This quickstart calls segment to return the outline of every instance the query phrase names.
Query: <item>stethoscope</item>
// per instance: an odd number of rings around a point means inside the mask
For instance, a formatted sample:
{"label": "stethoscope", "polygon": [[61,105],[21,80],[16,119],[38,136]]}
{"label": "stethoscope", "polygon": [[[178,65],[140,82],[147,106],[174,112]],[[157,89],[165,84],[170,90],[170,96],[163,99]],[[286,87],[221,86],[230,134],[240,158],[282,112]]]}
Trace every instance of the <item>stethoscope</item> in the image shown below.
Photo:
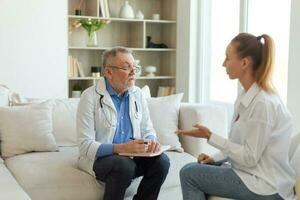
{"label": "stethoscope", "polygon": [[[103,101],[104,95],[98,92],[96,87],[95,86],[95,91],[99,96],[99,103],[100,107],[102,110],[104,114],[104,116],[109,127],[114,127],[117,125],[113,125],[111,121],[108,118],[108,114],[107,114],[105,109],[103,109]],[[134,116],[137,120],[140,117],[138,105],[136,101],[134,101],[135,107],[135,111]]]}

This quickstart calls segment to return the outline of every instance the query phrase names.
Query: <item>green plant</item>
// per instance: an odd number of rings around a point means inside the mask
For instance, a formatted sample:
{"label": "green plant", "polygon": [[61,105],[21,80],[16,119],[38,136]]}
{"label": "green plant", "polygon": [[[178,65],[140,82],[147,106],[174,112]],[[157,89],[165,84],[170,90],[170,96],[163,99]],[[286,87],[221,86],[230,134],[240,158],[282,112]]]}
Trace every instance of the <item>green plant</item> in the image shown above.
{"label": "green plant", "polygon": [[88,18],[90,19],[82,19],[78,20],[73,23],[73,27],[78,28],[81,26],[86,30],[89,36],[90,37],[93,32],[97,31],[101,28],[105,26],[105,25],[110,23],[110,20],[98,19],[92,19]]}
{"label": "green plant", "polygon": [[76,83],[73,87],[73,91],[82,91],[83,88],[82,87],[79,83]]}

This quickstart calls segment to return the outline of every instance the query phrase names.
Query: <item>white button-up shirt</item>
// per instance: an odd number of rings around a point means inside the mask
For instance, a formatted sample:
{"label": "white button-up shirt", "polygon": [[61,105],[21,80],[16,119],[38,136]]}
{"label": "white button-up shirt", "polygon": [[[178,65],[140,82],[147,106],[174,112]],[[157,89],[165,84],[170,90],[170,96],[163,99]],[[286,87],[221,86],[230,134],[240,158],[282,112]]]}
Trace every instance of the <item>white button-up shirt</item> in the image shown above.
{"label": "white button-up shirt", "polygon": [[292,130],[291,116],[285,106],[277,95],[269,94],[261,89],[255,82],[247,92],[243,91],[238,97],[235,103],[235,110],[228,139],[223,138],[213,133],[208,143],[217,148],[222,152],[213,156],[214,160],[217,161],[227,158],[233,169],[251,191],[257,194],[264,195],[269,195],[277,193],[285,199],[294,199],[293,187],[295,183],[296,175],[289,163],[288,152]]}

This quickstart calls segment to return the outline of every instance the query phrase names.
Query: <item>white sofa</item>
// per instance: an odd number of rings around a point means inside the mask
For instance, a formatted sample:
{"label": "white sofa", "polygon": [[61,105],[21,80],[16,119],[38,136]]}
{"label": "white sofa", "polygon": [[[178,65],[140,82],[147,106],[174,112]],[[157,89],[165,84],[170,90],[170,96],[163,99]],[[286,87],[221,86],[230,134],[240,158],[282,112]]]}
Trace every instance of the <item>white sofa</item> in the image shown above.
{"label": "white sofa", "polygon": [[[99,200],[103,193],[103,184],[97,181],[90,175],[78,169],[77,162],[78,149],[76,145],[75,122],[75,116],[78,100],[66,99],[68,100],[56,100],[53,110],[53,122],[64,119],[63,126],[57,126],[54,129],[55,138],[59,146],[59,151],[51,152],[34,152],[22,154],[10,157],[2,160],[0,156],[0,200],[30,200],[66,200],[70,199],[75,200]],[[196,161],[195,157],[202,151],[207,152],[211,152],[215,151],[209,147],[204,140],[184,137],[180,139],[185,151],[184,153],[174,152],[166,152],[170,159],[171,165],[169,173],[165,182],[162,187],[159,197],[160,200],[164,200],[171,199],[178,200],[182,199],[179,177],[179,171],[185,164]],[[224,110],[218,107],[203,105],[181,103],[179,114],[179,128],[190,128],[195,122],[205,124],[211,128],[215,132],[222,134],[226,134],[226,129],[225,125],[226,117]],[[135,192],[140,179],[136,179],[127,190],[125,199],[130,200]],[[210,197],[211,200],[223,199],[218,197]],[[57,135],[65,133],[68,136],[61,135]],[[297,140],[296,144],[300,143]]]}
{"label": "white sofa", "polygon": [[[0,161],[0,199],[6,199],[23,200],[27,199],[38,200],[54,200],[66,199],[79,200],[98,199],[102,196],[104,185],[96,180],[88,174],[78,169],[77,162],[78,149],[76,145],[75,118],[78,100],[69,99],[63,100],[54,100],[52,117],[54,129],[54,135],[60,151],[40,152],[30,152],[6,158]],[[169,173],[165,182],[162,187],[159,197],[160,200],[169,199],[182,199],[179,177],[179,170],[186,164],[197,159],[191,155],[197,156],[200,151],[211,150],[203,139],[180,138],[183,146],[186,152],[181,153],[173,151],[166,152],[170,159],[171,165]],[[226,117],[224,110],[218,107],[183,103],[180,105],[179,118],[179,128],[189,128],[196,122],[204,123],[219,133],[226,134],[226,129],[225,125]],[[140,178],[135,180],[127,190],[125,199],[131,199],[137,188]],[[63,120],[63,124],[55,125],[55,122]],[[68,136],[60,135],[65,133]]]}

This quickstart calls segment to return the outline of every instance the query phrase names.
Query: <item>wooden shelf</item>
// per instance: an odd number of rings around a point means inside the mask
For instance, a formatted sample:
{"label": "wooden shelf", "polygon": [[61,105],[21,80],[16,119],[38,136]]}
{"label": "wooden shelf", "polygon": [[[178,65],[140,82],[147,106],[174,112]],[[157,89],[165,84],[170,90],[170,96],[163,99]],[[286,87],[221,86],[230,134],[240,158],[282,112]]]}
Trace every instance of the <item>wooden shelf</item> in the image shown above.
{"label": "wooden shelf", "polygon": [[[172,48],[134,48],[128,47],[128,49],[131,49],[133,51],[176,51],[176,49]],[[69,46],[69,50],[104,50],[112,48],[110,47],[85,47],[73,46]]]}
{"label": "wooden shelf", "polygon": [[[138,80],[152,80],[167,79],[174,79],[177,77],[173,76],[156,76],[152,77],[144,76],[140,76],[135,78]],[[102,77],[70,77],[67,79],[72,80],[98,80],[104,78]]]}
{"label": "wooden shelf", "polygon": [[75,19],[73,20],[80,19],[97,19],[102,20],[100,19],[106,20],[110,20],[112,22],[139,22],[156,23],[171,23],[175,24],[177,22],[174,20],[161,20],[145,19],[133,19],[117,18],[107,18],[91,16],[82,16],[72,15],[68,15],[69,19]]}
{"label": "wooden shelf", "polygon": [[[159,87],[176,87],[176,61],[177,51],[176,53],[177,41],[176,37],[177,29],[177,0],[142,0],[128,1],[136,13],[139,10],[143,11],[144,19],[131,19],[119,18],[119,14],[120,8],[124,5],[125,1],[115,0],[108,0],[109,12],[109,18],[105,17],[100,13],[102,0],[95,0],[83,1],[83,3],[80,16],[74,15],[75,11],[78,7],[79,0],[68,0],[68,6],[69,10],[67,16],[69,33],[68,36],[68,59],[71,64],[68,68],[69,74],[75,76],[81,74],[90,76],[92,66],[102,67],[102,59],[101,54],[106,50],[116,46],[123,46],[133,51],[133,55],[142,67],[142,74],[145,74],[144,67],[149,66],[156,66],[156,75],[162,75],[152,77],[142,76],[136,77],[136,85],[140,87],[148,85],[152,94],[157,94]],[[92,47],[86,46],[87,42],[87,31],[82,27],[77,28],[73,26],[74,22],[81,19],[109,20],[111,22],[96,32],[98,46]],[[72,88],[79,82],[83,89],[96,84],[101,77],[67,77],[69,85],[69,95],[71,95]],[[147,48],[147,36],[150,36],[152,44],[165,44],[169,48]],[[159,14],[161,20],[152,20],[153,14]],[[80,66],[81,73],[74,72],[74,65]]]}

